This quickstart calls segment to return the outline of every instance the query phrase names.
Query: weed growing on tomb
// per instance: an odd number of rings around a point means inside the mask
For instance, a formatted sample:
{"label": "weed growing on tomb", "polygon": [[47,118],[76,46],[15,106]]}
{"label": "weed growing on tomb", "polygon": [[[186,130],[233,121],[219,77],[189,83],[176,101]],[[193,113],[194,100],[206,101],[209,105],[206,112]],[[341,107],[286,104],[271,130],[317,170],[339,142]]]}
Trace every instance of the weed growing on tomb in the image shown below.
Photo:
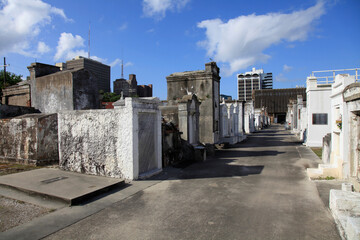
{"label": "weed growing on tomb", "polygon": [[326,178],[320,177],[313,180],[334,180],[335,178],[331,176],[329,176],[325,177]]}

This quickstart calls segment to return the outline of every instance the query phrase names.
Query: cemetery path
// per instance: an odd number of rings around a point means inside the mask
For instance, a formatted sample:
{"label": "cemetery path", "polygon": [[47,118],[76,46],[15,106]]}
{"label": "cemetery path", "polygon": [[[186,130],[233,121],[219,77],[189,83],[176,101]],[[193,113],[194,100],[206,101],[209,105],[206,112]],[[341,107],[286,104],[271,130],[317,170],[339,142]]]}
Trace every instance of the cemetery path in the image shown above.
{"label": "cemetery path", "polygon": [[298,143],[294,136],[280,126],[272,126],[263,131],[250,135],[246,141],[227,149],[217,151],[215,157],[203,163],[197,163],[179,171],[172,177],[147,188],[94,214],[47,237],[47,239],[207,239],[340,239],[333,219],[329,211],[320,199],[315,183],[310,181],[307,177],[305,169],[315,163],[315,155],[307,148]]}

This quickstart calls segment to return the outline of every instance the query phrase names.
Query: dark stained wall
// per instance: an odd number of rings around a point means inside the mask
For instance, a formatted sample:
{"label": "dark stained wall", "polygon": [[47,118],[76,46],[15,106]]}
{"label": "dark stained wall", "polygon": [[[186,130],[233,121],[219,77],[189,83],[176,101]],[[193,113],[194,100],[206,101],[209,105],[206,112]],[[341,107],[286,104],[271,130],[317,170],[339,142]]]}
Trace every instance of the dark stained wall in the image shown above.
{"label": "dark stained wall", "polygon": [[99,92],[97,84],[94,80],[95,76],[92,73],[85,69],[81,69],[72,73],[73,75],[73,102],[74,110],[96,109],[100,108],[99,97]]}

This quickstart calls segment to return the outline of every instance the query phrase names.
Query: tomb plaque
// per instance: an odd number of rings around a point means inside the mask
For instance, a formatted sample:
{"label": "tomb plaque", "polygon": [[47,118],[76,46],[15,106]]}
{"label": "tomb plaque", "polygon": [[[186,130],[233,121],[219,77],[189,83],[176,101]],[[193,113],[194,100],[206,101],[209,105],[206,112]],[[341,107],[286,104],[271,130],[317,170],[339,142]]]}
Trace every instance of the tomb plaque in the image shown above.
{"label": "tomb plaque", "polygon": [[312,117],[312,124],[315,125],[327,125],[328,123],[328,114],[326,113],[316,113],[316,114],[314,113]]}
{"label": "tomb plaque", "polygon": [[139,163],[139,173],[141,174],[157,168],[156,150],[155,146],[156,132],[156,114],[148,113],[139,113],[138,117],[139,125]]}

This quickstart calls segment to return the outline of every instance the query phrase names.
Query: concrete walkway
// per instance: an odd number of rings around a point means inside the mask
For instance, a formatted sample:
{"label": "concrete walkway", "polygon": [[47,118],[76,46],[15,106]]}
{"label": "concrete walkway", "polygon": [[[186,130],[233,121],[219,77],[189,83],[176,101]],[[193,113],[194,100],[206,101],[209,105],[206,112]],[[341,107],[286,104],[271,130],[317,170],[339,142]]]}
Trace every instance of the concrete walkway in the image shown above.
{"label": "concrete walkway", "polygon": [[307,178],[305,169],[316,165],[319,161],[312,151],[298,143],[294,137],[279,126],[274,126],[263,131],[249,136],[246,142],[241,143],[232,148],[218,151],[215,157],[206,162],[194,164],[184,169],[168,169],[160,175],[148,180],[134,182],[128,187],[82,206],[67,207],[1,234],[0,239],[38,239],[44,237],[48,239],[330,239],[340,239],[335,223],[328,208],[322,202],[315,184]]}

